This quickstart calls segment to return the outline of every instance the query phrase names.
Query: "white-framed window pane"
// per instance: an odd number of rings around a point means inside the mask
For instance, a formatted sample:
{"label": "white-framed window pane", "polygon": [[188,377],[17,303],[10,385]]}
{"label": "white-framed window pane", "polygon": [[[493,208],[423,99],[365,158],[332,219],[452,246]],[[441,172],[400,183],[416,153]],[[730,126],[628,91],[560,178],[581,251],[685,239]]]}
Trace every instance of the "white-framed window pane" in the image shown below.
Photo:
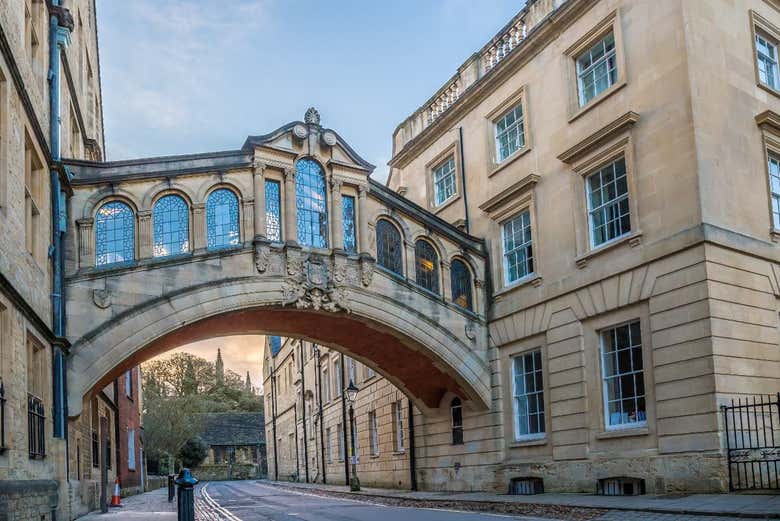
{"label": "white-framed window pane", "polygon": [[515,439],[544,436],[545,431],[544,387],[542,373],[541,351],[537,350],[514,358],[512,367],[514,384],[513,388]]}
{"label": "white-framed window pane", "polygon": [[502,116],[496,121],[495,126],[496,154],[497,162],[501,162],[515,152],[525,146],[525,141],[522,105],[520,103]]}
{"label": "white-framed window pane", "polygon": [[530,215],[530,211],[526,210],[510,220],[503,224],[503,234],[505,279],[508,284],[534,273],[534,262]]}
{"label": "white-framed window pane", "polygon": [[601,341],[606,427],[617,427],[644,423],[646,419],[646,412],[642,349],[640,323],[639,320],[605,330],[600,333]]}
{"label": "white-framed window pane", "polygon": [[127,431],[128,435],[127,442],[128,440],[128,469],[132,471],[136,469],[135,441],[135,429],[131,429]]}
{"label": "white-framed window pane", "polygon": [[331,429],[329,426],[326,430],[326,438],[327,458],[328,462],[333,462],[333,457],[332,436]]}
{"label": "white-framed window pane", "polygon": [[377,423],[376,414],[375,410],[369,413],[369,429],[371,449],[371,455],[379,455],[379,445]]}
{"label": "white-framed window pane", "polygon": [[625,158],[620,158],[591,174],[586,178],[587,200],[588,204],[591,241],[593,247],[600,245],[630,232],[631,228],[627,178]]}
{"label": "white-framed window pane", "polygon": [[433,173],[434,197],[434,201],[436,205],[440,205],[456,194],[455,161],[453,156],[435,169]]}
{"label": "white-framed window pane", "polygon": [[395,403],[394,411],[395,415],[394,419],[396,424],[396,450],[400,452],[404,450],[404,439],[403,414],[402,403],[404,403],[400,400]]}
{"label": "white-framed window pane", "polygon": [[584,106],[592,99],[616,83],[618,74],[614,35],[610,33],[576,58],[580,105]]}
{"label": "white-framed window pane", "polygon": [[773,154],[769,154],[768,159],[768,172],[770,184],[770,192],[772,208],[772,224],[774,229],[780,230],[780,157]]}
{"label": "white-framed window pane", "polygon": [[757,62],[760,81],[769,87],[777,89],[780,85],[778,85],[778,74],[777,51],[776,45],[759,34],[756,34],[756,44]]}

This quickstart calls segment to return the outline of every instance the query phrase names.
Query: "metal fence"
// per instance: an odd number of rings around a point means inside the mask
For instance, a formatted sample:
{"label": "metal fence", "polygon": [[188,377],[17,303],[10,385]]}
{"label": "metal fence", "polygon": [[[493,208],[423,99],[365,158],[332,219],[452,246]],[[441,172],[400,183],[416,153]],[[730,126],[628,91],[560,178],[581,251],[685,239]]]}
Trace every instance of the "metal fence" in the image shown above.
{"label": "metal fence", "polygon": [[45,408],[42,399],[32,394],[28,394],[28,439],[29,457],[33,459],[40,459],[45,457]]}

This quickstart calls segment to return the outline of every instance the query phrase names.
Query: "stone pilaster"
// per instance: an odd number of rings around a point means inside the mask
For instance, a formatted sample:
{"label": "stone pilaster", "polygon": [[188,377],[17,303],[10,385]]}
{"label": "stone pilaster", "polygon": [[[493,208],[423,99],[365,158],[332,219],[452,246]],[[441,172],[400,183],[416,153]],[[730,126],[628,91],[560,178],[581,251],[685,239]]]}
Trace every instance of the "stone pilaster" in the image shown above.
{"label": "stone pilaster", "polygon": [[295,167],[289,167],[284,169],[285,191],[285,202],[283,210],[284,216],[284,221],[283,232],[285,243],[297,244],[297,211],[295,185]]}
{"label": "stone pilaster", "polygon": [[149,210],[138,212],[139,228],[138,240],[139,248],[139,258],[142,259],[151,258],[153,255],[153,242],[152,217],[152,212]]}
{"label": "stone pilaster", "polygon": [[344,250],[343,231],[343,215],[341,189],[342,185],[342,181],[331,177],[330,186],[331,184],[332,212],[330,221],[331,225],[332,249]]}
{"label": "stone pilaster", "polygon": [[79,242],[79,266],[83,268],[95,267],[95,254],[94,231],[94,220],[90,218],[88,219],[79,219],[77,222]]}
{"label": "stone pilaster", "polygon": [[267,165],[261,161],[255,161],[254,165],[253,176],[254,208],[254,237],[266,238],[265,185],[264,173]]}
{"label": "stone pilaster", "polygon": [[359,253],[369,253],[368,250],[370,244],[369,239],[367,207],[367,197],[368,187],[362,185],[358,187],[358,205],[356,219],[359,223],[358,230],[358,235],[357,239],[358,249]]}
{"label": "stone pilaster", "polygon": [[191,234],[192,240],[192,251],[200,251],[206,249],[207,245],[206,230],[206,223],[205,206],[203,203],[193,204],[192,212],[193,216],[192,230]]}

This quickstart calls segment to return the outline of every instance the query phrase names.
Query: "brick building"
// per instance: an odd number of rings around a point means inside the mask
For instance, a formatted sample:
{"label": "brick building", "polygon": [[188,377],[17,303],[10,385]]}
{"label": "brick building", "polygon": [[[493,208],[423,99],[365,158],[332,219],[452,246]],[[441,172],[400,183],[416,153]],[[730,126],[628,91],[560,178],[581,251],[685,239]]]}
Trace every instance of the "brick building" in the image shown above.
{"label": "brick building", "polygon": [[117,425],[116,431],[119,468],[119,477],[123,496],[143,492],[145,471],[143,444],[142,407],[142,383],[140,367],[135,367],[128,370],[114,384],[118,388],[117,397],[117,413],[116,417]]}

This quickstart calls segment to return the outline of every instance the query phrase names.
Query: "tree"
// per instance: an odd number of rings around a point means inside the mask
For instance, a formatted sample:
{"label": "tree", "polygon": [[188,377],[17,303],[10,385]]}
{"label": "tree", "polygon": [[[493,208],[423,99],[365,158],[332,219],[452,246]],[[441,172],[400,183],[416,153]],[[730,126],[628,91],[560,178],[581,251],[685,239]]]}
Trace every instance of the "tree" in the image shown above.
{"label": "tree", "polygon": [[[183,396],[183,386],[186,381],[191,382],[194,372],[194,380],[197,385],[197,393],[203,393],[214,387],[216,382],[214,364],[204,359],[188,353],[176,353],[170,357],[152,360],[142,365],[145,388],[152,379],[161,390],[160,395]],[[185,373],[189,372],[189,376],[185,380]]]}
{"label": "tree", "polygon": [[181,448],[178,455],[183,467],[192,468],[196,467],[208,456],[208,445],[199,437],[195,437],[188,440]]}
{"label": "tree", "polygon": [[184,444],[196,433],[200,432],[201,427],[198,415],[201,407],[201,401],[197,395],[181,397],[163,397],[145,396],[145,409],[143,419],[144,423],[145,449],[150,459],[158,460],[166,455],[177,455]]}

